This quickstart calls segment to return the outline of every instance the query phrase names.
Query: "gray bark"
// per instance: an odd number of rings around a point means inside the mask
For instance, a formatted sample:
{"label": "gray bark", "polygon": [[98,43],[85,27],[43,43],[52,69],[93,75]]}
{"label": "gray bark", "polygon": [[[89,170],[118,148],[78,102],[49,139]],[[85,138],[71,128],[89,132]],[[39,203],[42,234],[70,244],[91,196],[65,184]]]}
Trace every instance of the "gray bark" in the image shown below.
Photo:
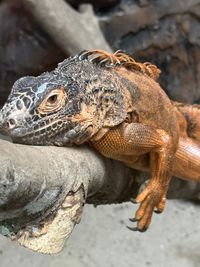
{"label": "gray bark", "polygon": [[86,4],[81,6],[80,13],[71,8],[64,0],[45,0],[41,1],[35,0],[23,0],[23,2],[27,8],[43,28],[52,38],[64,52],[68,55],[74,54],[82,50],[87,49],[103,49],[108,51],[112,51],[110,47],[106,41],[101,30],[99,26],[98,20],[94,14],[91,5]]}
{"label": "gray bark", "polygon": [[95,204],[120,202],[127,199],[132,194],[134,179],[130,179],[133,175],[133,171],[126,167],[122,167],[120,163],[114,162],[103,158],[87,148],[82,147],[78,148],[36,147],[26,146],[14,144],[6,141],[0,140],[0,228],[0,232],[16,240],[21,244],[34,250],[46,253],[55,253],[61,250],[65,239],[69,236],[75,224],[79,222],[81,216],[83,204],[88,197],[90,202]]}
{"label": "gray bark", "polygon": [[[69,148],[27,146],[15,144],[6,141],[0,140],[0,233],[9,237],[18,242],[22,245],[36,251],[44,253],[57,253],[62,249],[64,242],[70,235],[75,225],[80,221],[85,201],[94,205],[127,202],[131,197],[135,197],[141,184],[148,178],[148,175],[143,173],[134,171],[118,162],[104,158],[87,147]],[[199,189],[199,185],[192,183],[183,183],[178,179],[173,182],[169,196],[174,198],[179,197],[190,198],[198,195]]]}

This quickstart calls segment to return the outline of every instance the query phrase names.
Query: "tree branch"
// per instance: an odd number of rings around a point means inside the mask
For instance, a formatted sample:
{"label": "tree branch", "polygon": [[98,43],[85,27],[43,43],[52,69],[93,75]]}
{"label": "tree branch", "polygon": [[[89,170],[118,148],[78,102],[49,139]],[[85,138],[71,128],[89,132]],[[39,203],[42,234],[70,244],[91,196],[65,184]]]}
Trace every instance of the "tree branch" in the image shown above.
{"label": "tree branch", "polygon": [[[120,163],[102,157],[86,147],[70,148],[23,146],[0,140],[0,233],[17,241],[22,245],[36,251],[44,253],[57,253],[62,249],[64,242],[70,235],[75,225],[80,221],[85,201],[95,205],[111,203],[120,203],[128,200],[132,197],[136,196],[140,185],[146,180],[148,176],[130,169]],[[182,183],[178,180],[175,180],[169,197],[189,197],[197,195],[199,191],[199,185]]]}
{"label": "tree branch", "polygon": [[[34,250],[46,253],[55,253],[61,250],[65,239],[69,236],[75,224],[79,222],[82,212],[82,206],[87,197],[91,198],[90,202],[95,204],[120,202],[129,198],[132,193],[132,186],[135,180],[131,179],[133,172],[128,168],[123,166],[119,163],[107,160],[86,148],[33,147],[13,144],[0,139],[0,226],[0,232],[16,240],[21,244]],[[98,197],[94,196],[98,191]],[[112,192],[109,190],[112,186]]]}
{"label": "tree branch", "polygon": [[27,8],[35,18],[41,26],[52,38],[63,51],[68,55],[74,54],[81,51],[81,50],[98,48],[110,51],[112,50],[106,41],[101,30],[97,19],[93,12],[91,5],[82,5],[81,10],[80,8],[81,13],[76,11],[68,4],[63,0],[45,0],[41,1],[33,0],[23,0],[23,2]]}

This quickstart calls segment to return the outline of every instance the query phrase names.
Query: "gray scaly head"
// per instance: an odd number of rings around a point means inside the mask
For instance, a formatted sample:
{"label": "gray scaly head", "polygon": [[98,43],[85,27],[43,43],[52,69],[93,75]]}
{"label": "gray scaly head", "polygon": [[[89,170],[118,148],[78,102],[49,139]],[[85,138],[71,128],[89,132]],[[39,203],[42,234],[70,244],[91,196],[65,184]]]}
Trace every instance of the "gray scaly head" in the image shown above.
{"label": "gray scaly head", "polygon": [[60,63],[56,69],[51,72],[44,73],[37,77],[29,76],[21,78],[15,82],[7,101],[0,112],[0,132],[11,137],[14,142],[26,144],[41,145],[58,145],[63,146],[72,143],[80,144],[86,141],[97,133],[103,127],[112,127],[122,122],[126,116],[124,101],[123,96],[120,90],[120,82],[116,79],[114,82],[109,68],[103,67],[94,60],[89,58],[87,52],[81,52],[81,53]]}

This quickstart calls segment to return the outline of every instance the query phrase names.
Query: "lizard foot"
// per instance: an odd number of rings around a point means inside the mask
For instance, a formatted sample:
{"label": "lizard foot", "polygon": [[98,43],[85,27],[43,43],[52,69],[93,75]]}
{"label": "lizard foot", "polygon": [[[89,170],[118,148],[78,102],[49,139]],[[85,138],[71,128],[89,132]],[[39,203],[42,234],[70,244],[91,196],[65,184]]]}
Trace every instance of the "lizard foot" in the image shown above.
{"label": "lizard foot", "polygon": [[137,227],[128,227],[130,230],[143,232],[147,230],[148,226],[150,225],[153,212],[160,213],[164,210],[166,201],[166,196],[165,198],[166,193],[166,189],[159,185],[157,185],[149,183],[142,193],[140,193],[134,202],[136,203],[140,203],[140,208],[136,211],[135,218],[129,220],[132,222],[137,222]]}

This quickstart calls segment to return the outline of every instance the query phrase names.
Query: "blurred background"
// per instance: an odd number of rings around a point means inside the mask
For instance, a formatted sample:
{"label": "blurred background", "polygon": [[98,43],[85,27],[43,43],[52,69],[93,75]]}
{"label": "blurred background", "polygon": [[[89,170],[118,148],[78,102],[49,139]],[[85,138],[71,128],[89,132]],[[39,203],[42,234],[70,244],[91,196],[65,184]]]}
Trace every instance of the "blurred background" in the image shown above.
{"label": "blurred background", "polygon": [[[133,205],[127,204],[112,206],[103,206],[96,209],[90,205],[86,207],[81,224],[77,226],[72,236],[68,241],[63,252],[59,255],[51,256],[40,255],[20,247],[3,237],[0,237],[0,267],[15,266],[65,266],[78,267],[89,266],[108,267],[117,266],[121,267],[138,266],[173,267],[200,266],[200,207],[197,203],[170,200],[166,212],[161,216],[154,216],[154,221],[149,231],[144,234],[131,232],[125,228]],[[140,61],[149,61],[157,65],[162,70],[160,83],[171,99],[179,101],[200,104],[200,0],[108,0],[86,1],[70,0],[66,3],[78,13],[81,4],[90,3],[94,10],[94,14],[99,22],[100,28],[107,42],[113,50],[122,49]],[[26,75],[36,75],[55,68],[57,64],[68,56],[54,39],[47,34],[24,5],[24,1],[16,0],[0,0],[0,108],[5,101],[15,80]],[[79,38],[77,33],[73,38]]]}

